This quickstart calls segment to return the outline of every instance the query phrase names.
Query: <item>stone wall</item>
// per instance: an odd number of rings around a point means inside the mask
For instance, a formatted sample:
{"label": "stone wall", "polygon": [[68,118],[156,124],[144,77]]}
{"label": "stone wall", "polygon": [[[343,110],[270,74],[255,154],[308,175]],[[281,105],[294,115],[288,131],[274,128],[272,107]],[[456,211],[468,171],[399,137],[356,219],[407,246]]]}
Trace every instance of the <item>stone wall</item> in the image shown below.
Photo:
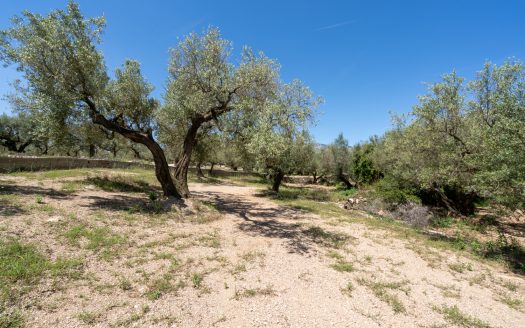
{"label": "stone wall", "polygon": [[104,159],[95,159],[66,157],[40,157],[18,156],[0,156],[0,172],[27,171],[34,171],[60,169],[87,168],[130,168],[134,167],[147,168],[154,168],[153,164],[147,164],[134,162],[120,161],[116,161]]}

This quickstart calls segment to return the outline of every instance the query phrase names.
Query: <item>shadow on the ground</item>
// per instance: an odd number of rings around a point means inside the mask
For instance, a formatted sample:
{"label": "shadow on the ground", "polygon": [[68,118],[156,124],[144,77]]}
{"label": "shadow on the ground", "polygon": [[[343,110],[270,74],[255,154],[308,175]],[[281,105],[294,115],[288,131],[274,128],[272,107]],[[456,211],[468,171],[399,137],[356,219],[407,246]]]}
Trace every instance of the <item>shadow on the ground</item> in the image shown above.
{"label": "shadow on the ground", "polygon": [[136,197],[129,196],[123,195],[111,195],[111,197],[104,197],[89,195],[91,196],[84,196],[84,198],[88,199],[89,203],[83,206],[95,210],[101,209],[111,211],[130,211],[130,209],[143,207],[145,203],[144,201]]}
{"label": "shadow on the ground", "polygon": [[4,199],[0,199],[0,217],[5,215],[5,217],[18,215],[26,213],[26,210],[21,207],[20,205],[16,204]]}
{"label": "shadow on the ground", "polygon": [[265,237],[283,239],[290,253],[294,253],[305,255],[311,253],[314,245],[333,247],[337,247],[348,240],[348,236],[340,234],[328,232],[318,227],[306,227],[298,223],[292,222],[287,222],[281,219],[295,220],[300,211],[289,208],[281,207],[272,207],[264,206],[258,203],[251,202],[236,196],[215,192],[193,192],[194,196],[213,202],[219,211],[239,216],[244,220],[238,224],[240,230],[252,235],[261,235]]}
{"label": "shadow on the ground", "polygon": [[43,188],[38,186],[22,185],[18,185],[12,184],[10,185],[0,185],[0,194],[17,194],[27,196],[44,196],[55,199],[68,199],[72,197],[69,194],[62,192],[56,190],[52,188]]}

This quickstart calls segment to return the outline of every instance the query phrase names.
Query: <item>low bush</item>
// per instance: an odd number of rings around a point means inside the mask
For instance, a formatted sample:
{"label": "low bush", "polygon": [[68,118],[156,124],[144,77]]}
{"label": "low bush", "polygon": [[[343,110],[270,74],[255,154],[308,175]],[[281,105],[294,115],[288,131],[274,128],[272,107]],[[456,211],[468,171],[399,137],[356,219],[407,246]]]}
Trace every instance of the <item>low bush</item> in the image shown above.
{"label": "low bush", "polygon": [[428,226],[432,218],[432,214],[427,207],[419,204],[413,203],[405,203],[407,204],[402,204],[397,207],[394,212],[395,216],[410,225],[417,227],[424,227]]}

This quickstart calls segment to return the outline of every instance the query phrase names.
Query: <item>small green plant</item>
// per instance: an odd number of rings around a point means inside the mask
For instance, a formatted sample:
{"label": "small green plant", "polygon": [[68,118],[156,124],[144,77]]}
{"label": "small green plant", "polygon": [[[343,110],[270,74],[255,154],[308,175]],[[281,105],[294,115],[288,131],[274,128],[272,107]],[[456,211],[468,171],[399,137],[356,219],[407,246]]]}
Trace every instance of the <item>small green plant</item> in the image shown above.
{"label": "small green plant", "polygon": [[353,290],[355,289],[352,282],[348,282],[346,286],[343,288],[341,288],[341,292],[351,297],[352,295]]}
{"label": "small green plant", "polygon": [[146,294],[147,298],[151,300],[155,300],[159,299],[162,295],[167,293],[173,290],[174,288],[170,281],[172,277],[166,276],[163,277],[155,280],[150,284],[148,292]]}
{"label": "small green plant", "polygon": [[254,297],[258,295],[270,296],[274,296],[277,294],[273,287],[269,285],[268,287],[262,288],[246,289],[240,290],[236,290],[234,297],[234,299],[238,300],[242,298],[250,298]]}
{"label": "small green plant", "polygon": [[440,307],[434,307],[434,310],[444,315],[445,320],[449,321],[449,322],[458,326],[464,327],[485,328],[489,328],[491,326],[477,318],[462,313],[456,305],[450,306],[444,305]]}
{"label": "small green plant", "polygon": [[512,291],[516,291],[518,289],[518,285],[515,283],[507,280],[503,282],[503,286],[509,290]]}
{"label": "small green plant", "polygon": [[43,197],[42,195],[36,195],[35,198],[36,203],[40,204],[44,204]]}
{"label": "small green plant", "polygon": [[97,320],[100,315],[96,313],[92,312],[83,311],[77,315],[78,319],[87,324],[94,324]]}
{"label": "small green plant", "polygon": [[400,282],[375,282],[361,278],[357,280],[360,284],[365,286],[369,288],[373,292],[376,297],[391,306],[392,310],[396,313],[406,313],[406,308],[396,295],[388,292],[388,289],[393,290],[401,290],[408,294],[407,289],[402,286],[406,285],[406,281]]}
{"label": "small green plant", "polygon": [[0,327],[5,328],[20,328],[24,326],[24,319],[23,317],[18,310],[11,310],[13,311],[4,310],[0,305]]}
{"label": "small green plant", "polygon": [[198,288],[197,289],[201,287],[203,279],[203,275],[199,273],[195,273],[191,276],[191,280],[194,288]]}
{"label": "small green plant", "polygon": [[501,296],[499,300],[503,303],[514,309],[519,309],[523,302],[519,299],[511,297],[510,295],[505,294],[501,295]]}
{"label": "small green plant", "polygon": [[124,291],[128,291],[132,289],[132,282],[125,278],[121,278],[119,282],[119,288]]}
{"label": "small green plant", "polygon": [[452,225],[455,221],[456,220],[452,217],[446,216],[448,217],[437,217],[433,219],[432,220],[431,222],[432,226],[442,228],[446,228],[452,226]]}
{"label": "small green plant", "polygon": [[156,192],[150,191],[148,194],[148,196],[149,200],[153,202],[157,200],[158,198],[158,196]]}
{"label": "small green plant", "polygon": [[338,271],[343,272],[351,272],[355,270],[353,264],[344,260],[338,260],[337,262],[331,265],[331,267]]}
{"label": "small green plant", "polygon": [[458,263],[454,263],[448,264],[449,268],[456,272],[461,273],[465,272],[466,270],[471,271],[473,270],[471,263],[470,263],[456,262]]}

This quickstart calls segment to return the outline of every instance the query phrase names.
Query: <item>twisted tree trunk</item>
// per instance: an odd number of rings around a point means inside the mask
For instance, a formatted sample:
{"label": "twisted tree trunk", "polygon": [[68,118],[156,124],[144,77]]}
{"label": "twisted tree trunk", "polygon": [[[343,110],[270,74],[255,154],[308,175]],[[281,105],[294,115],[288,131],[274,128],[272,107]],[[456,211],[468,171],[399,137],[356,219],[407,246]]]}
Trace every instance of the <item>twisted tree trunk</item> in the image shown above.
{"label": "twisted tree trunk", "polygon": [[276,192],[280,192],[279,191],[280,186],[285,174],[284,173],[282,170],[277,170],[277,171],[273,177],[272,190],[272,191]]}
{"label": "twisted tree trunk", "polygon": [[182,194],[176,187],[171,176],[169,167],[163,150],[160,146],[154,139],[151,131],[145,132],[130,129],[118,124],[113,120],[109,120],[99,113],[94,102],[93,102],[88,98],[84,99],[90,110],[91,118],[93,123],[100,125],[109,130],[115,132],[132,141],[145,145],[150,151],[153,157],[155,165],[155,171],[156,177],[162,188],[164,197],[172,197],[181,198]]}
{"label": "twisted tree trunk", "polygon": [[196,167],[197,171],[196,174],[197,172],[197,177],[200,178],[204,178],[205,176],[202,170],[201,165],[202,165],[201,163],[197,163]]}
{"label": "twisted tree trunk", "polygon": [[190,194],[187,181],[187,176],[192,152],[196,142],[197,133],[199,128],[204,121],[201,119],[194,119],[191,125],[186,134],[184,141],[182,150],[179,156],[178,160],[175,165],[175,182],[180,193],[182,197],[186,198],[190,197]]}

